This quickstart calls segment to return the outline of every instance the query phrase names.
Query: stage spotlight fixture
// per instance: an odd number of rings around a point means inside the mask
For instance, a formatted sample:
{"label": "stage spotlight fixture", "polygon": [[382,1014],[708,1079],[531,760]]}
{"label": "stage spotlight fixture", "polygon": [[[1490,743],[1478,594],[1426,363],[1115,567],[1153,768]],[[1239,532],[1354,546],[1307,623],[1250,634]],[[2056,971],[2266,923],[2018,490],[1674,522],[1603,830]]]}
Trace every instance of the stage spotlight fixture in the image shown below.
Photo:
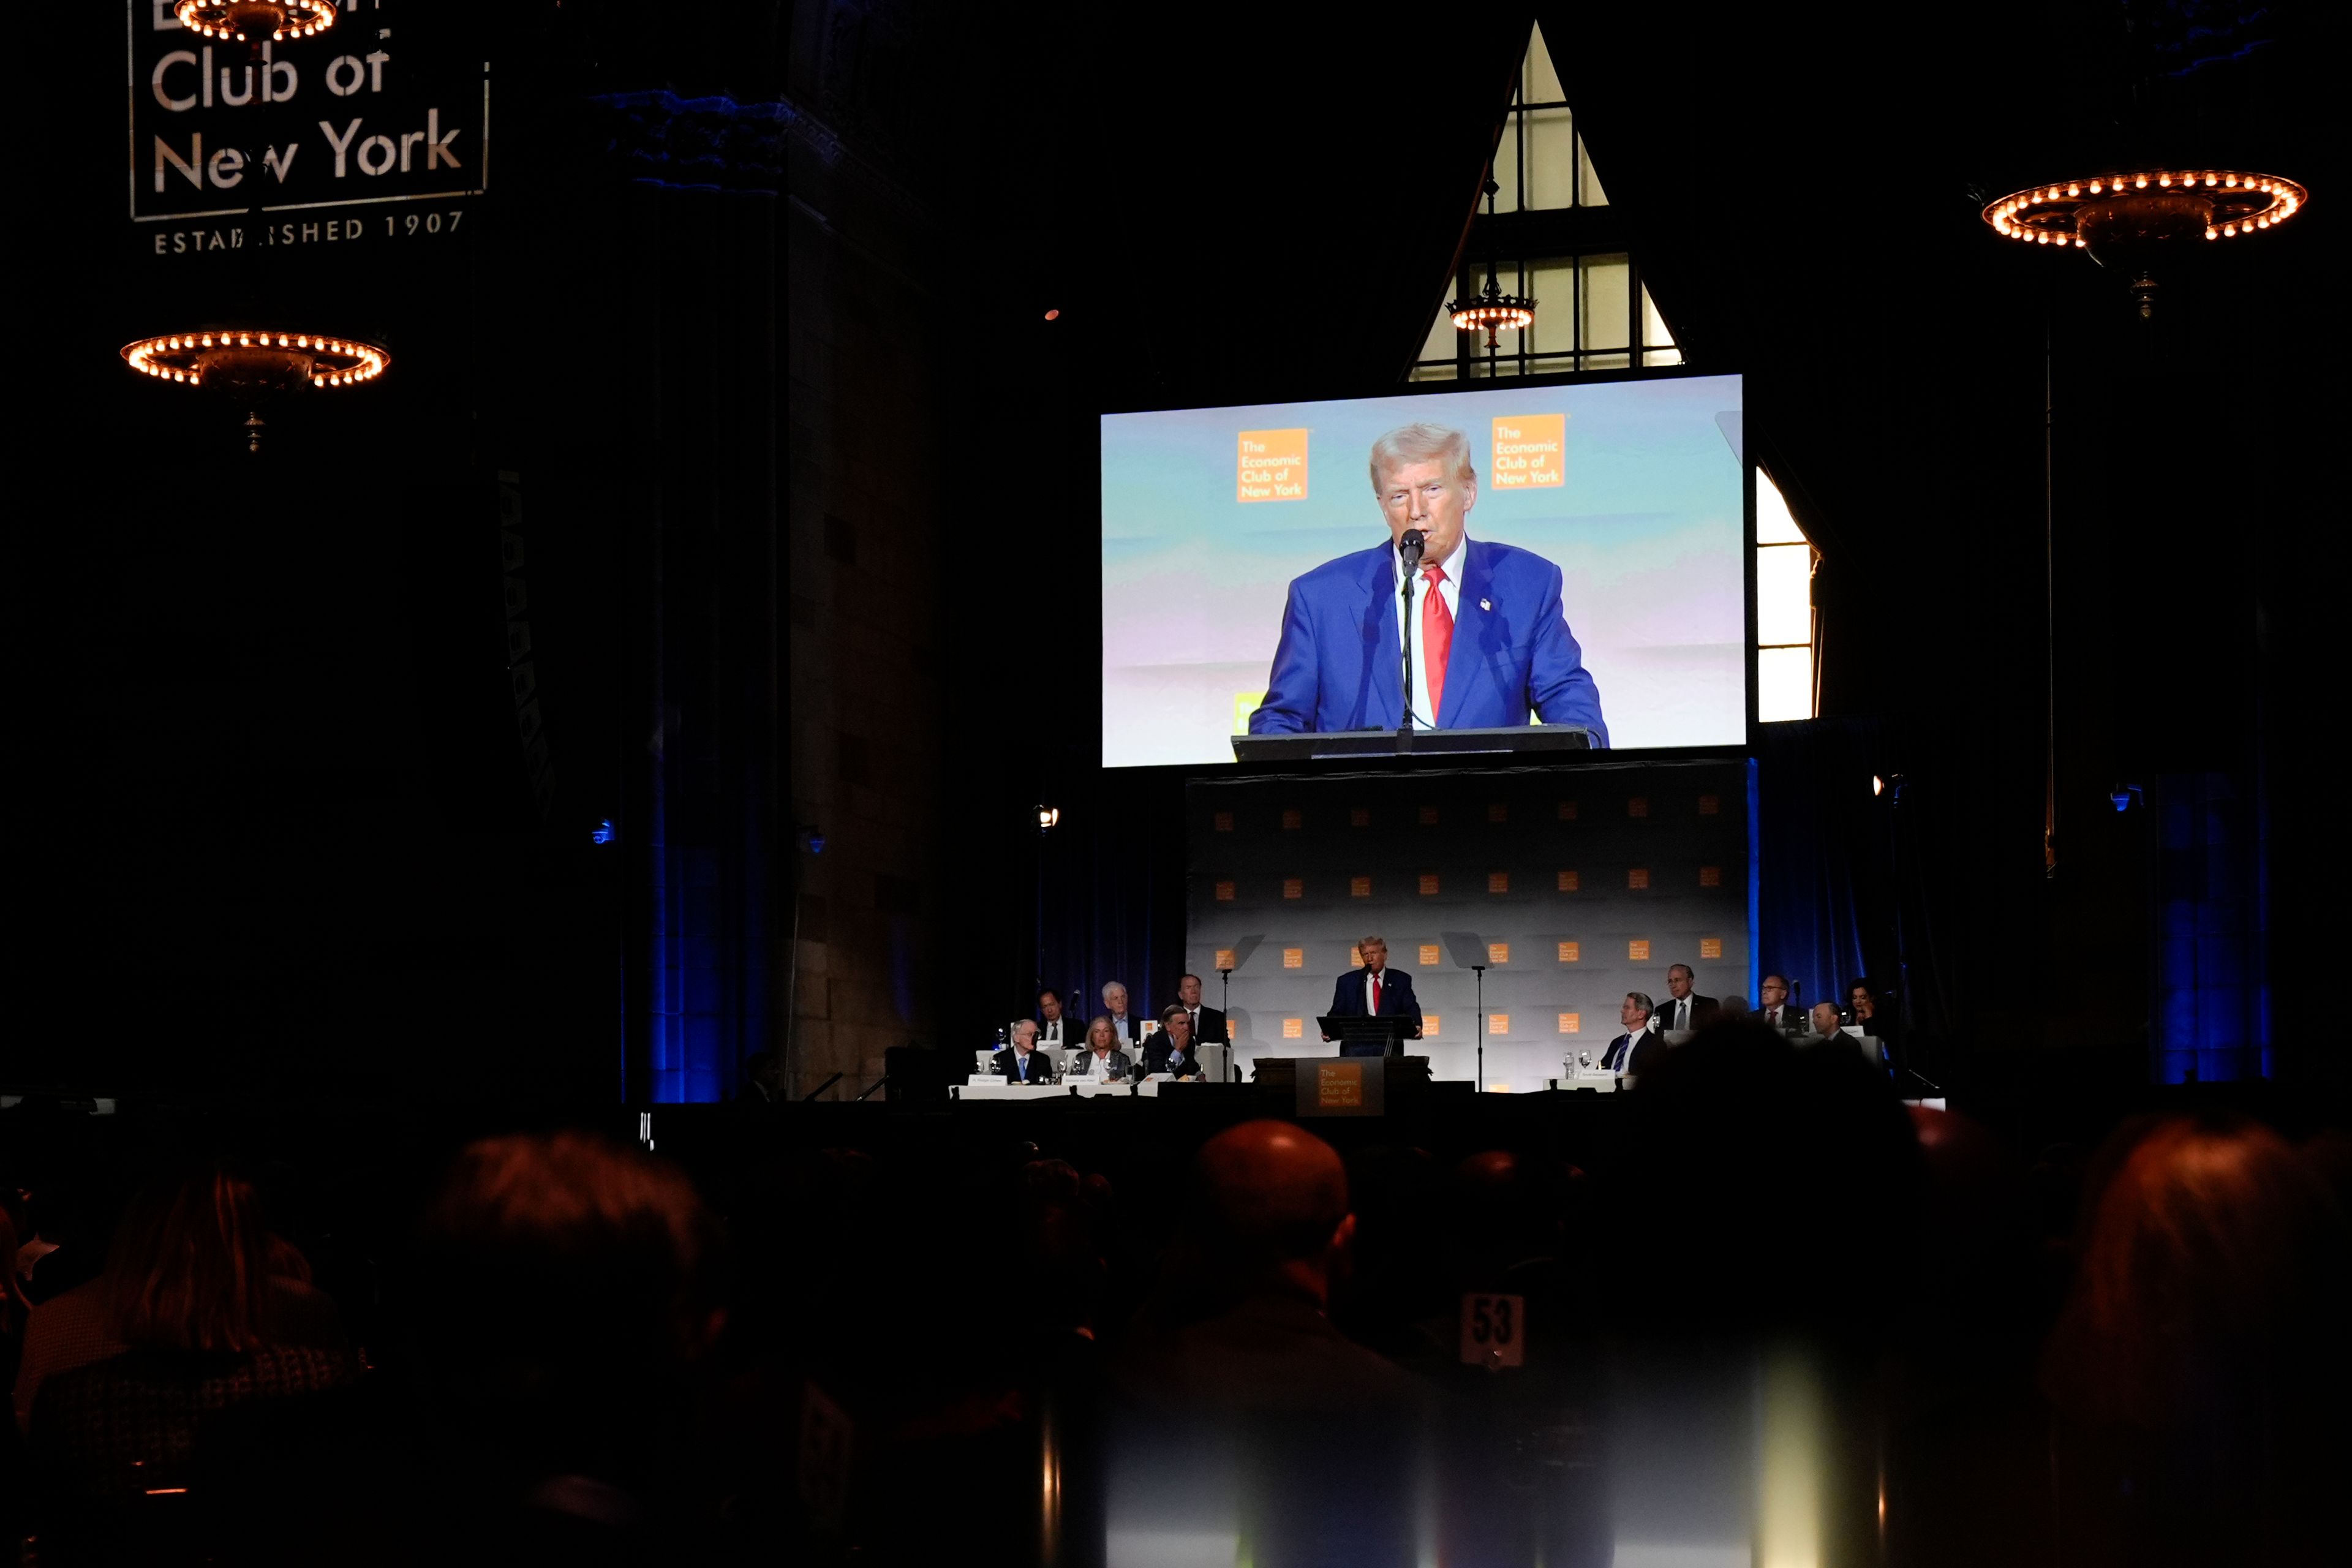
{"label": "stage spotlight fixture", "polygon": [[[122,347],[119,354],[132,371],[157,380],[213,391],[254,403],[300,390],[305,385],[320,390],[362,384],[380,377],[390,363],[390,353],[381,346],[351,338],[233,327],[205,329],[139,340]],[[257,410],[245,422],[250,450],[257,451],[264,423]]]}
{"label": "stage spotlight fixture", "polygon": [[1044,314],[1044,320],[1050,322],[1058,320],[1061,313],[1057,307],[1046,310]]}
{"label": "stage spotlight fixture", "polygon": [[1060,815],[1058,807],[1041,804],[1035,809],[1036,826],[1042,835],[1058,825]]}
{"label": "stage spotlight fixture", "polygon": [[183,27],[206,37],[241,42],[277,42],[314,36],[333,26],[339,9],[333,0],[178,0],[173,13]]}
{"label": "stage spotlight fixture", "polygon": [[2031,187],[1987,204],[1981,216],[2000,236],[2029,245],[2087,250],[2092,258],[2134,278],[2129,289],[2144,319],[2152,315],[2157,286],[2153,270],[2168,247],[2197,237],[2208,241],[2232,240],[2273,229],[2296,214],[2310,199],[2306,187],[2289,178],[2247,171],[2190,167],[2108,173]]}
{"label": "stage spotlight fixture", "polygon": [[2135,802],[2144,804],[2144,795],[2140,785],[2124,784],[2119,785],[2108,795],[2117,814],[2126,813]]}
{"label": "stage spotlight fixture", "polygon": [[1882,795],[1885,787],[1885,781],[1883,777],[1878,775],[1874,775],[1871,781],[1871,788],[1874,797]]}
{"label": "stage spotlight fixture", "polygon": [[1459,331],[1485,331],[1486,349],[1497,348],[1497,333],[1503,330],[1523,330],[1532,324],[1538,301],[1535,298],[1503,292],[1498,282],[1498,254],[1499,234],[1495,222],[1495,198],[1500,187],[1490,174],[1484,184],[1490,246],[1489,266],[1484,291],[1452,301],[1448,307],[1451,321]]}
{"label": "stage spotlight fixture", "polygon": [[612,819],[606,818],[602,820],[591,830],[591,844],[601,846],[609,845],[616,840],[617,833]]}
{"label": "stage spotlight fixture", "polygon": [[814,826],[802,826],[795,830],[800,844],[812,855],[822,855],[826,846],[826,838],[821,828]]}

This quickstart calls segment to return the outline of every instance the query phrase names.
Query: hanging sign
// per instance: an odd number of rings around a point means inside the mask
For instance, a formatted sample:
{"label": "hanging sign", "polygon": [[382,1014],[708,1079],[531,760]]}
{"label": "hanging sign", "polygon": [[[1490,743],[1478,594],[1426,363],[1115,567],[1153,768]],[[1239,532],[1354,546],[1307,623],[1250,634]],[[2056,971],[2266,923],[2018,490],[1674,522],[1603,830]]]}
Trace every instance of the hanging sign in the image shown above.
{"label": "hanging sign", "polygon": [[484,194],[488,179],[489,70],[463,7],[418,0],[342,0],[336,25],[314,37],[252,46],[183,29],[169,0],[128,0],[129,210],[139,250],[163,258],[268,247],[430,240],[464,232],[468,199]]}

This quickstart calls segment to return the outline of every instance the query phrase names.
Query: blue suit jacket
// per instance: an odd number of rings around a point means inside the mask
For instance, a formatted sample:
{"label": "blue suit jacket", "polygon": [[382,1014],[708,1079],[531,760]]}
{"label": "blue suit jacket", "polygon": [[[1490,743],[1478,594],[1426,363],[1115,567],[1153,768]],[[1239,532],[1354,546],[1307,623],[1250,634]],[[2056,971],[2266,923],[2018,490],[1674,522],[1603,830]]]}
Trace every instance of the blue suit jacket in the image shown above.
{"label": "blue suit jacket", "polygon": [[[1410,1019],[1410,1033],[1417,1033],[1422,1026],[1423,1016],[1410,973],[1390,967],[1383,969],[1380,1016],[1399,1016]],[[1357,967],[1338,978],[1328,1016],[1366,1016],[1365,971]]]}
{"label": "blue suit jacket", "polygon": [[[1455,629],[1437,717],[1438,729],[1526,726],[1531,710],[1546,723],[1586,726],[1599,747],[1609,743],[1597,688],[1562,613],[1560,568],[1528,551],[1473,538],[1466,544],[1458,591]],[[1248,721],[1253,735],[1397,728],[1402,719],[1401,654],[1393,546],[1383,544],[1330,561],[1292,581],[1265,697]]]}

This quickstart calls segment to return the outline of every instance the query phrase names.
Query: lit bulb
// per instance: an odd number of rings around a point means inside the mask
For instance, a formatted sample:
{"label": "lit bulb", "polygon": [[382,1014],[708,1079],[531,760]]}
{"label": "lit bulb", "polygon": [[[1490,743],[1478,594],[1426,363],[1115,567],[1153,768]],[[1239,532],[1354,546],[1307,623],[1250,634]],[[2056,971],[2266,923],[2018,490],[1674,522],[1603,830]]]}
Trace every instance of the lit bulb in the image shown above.
{"label": "lit bulb", "polygon": [[2218,230],[2209,226],[2205,231],[2205,237],[2209,241],[2218,237]]}
{"label": "lit bulb", "polygon": [[2079,184],[2070,184],[2067,189],[2067,194],[2070,197],[2081,195],[2081,188]]}
{"label": "lit bulb", "polygon": [[2101,193],[2102,187],[2101,182],[2095,180],[2090,183],[2089,188],[2092,194],[2096,195]]}
{"label": "lit bulb", "polygon": [[2229,237],[2234,237],[2236,233],[2236,228],[2234,225],[2224,225],[2222,228],[2223,235]]}
{"label": "lit bulb", "polygon": [[2148,183],[2147,175],[2143,174],[2136,177],[2135,184],[2137,188],[2146,188]]}
{"label": "lit bulb", "polygon": [[2168,187],[2171,184],[2172,177],[2168,173],[2163,173],[2158,175],[2158,184],[2160,187]]}

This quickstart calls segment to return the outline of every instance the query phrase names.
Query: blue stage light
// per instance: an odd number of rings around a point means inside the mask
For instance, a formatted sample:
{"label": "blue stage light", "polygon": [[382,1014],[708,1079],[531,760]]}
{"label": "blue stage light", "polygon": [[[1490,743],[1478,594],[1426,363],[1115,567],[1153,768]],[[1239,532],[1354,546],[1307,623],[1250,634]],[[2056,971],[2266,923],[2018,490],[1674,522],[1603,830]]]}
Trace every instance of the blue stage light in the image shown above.
{"label": "blue stage light", "polygon": [[593,844],[601,846],[614,843],[617,837],[616,830],[611,819],[602,819],[592,831],[591,837]]}

